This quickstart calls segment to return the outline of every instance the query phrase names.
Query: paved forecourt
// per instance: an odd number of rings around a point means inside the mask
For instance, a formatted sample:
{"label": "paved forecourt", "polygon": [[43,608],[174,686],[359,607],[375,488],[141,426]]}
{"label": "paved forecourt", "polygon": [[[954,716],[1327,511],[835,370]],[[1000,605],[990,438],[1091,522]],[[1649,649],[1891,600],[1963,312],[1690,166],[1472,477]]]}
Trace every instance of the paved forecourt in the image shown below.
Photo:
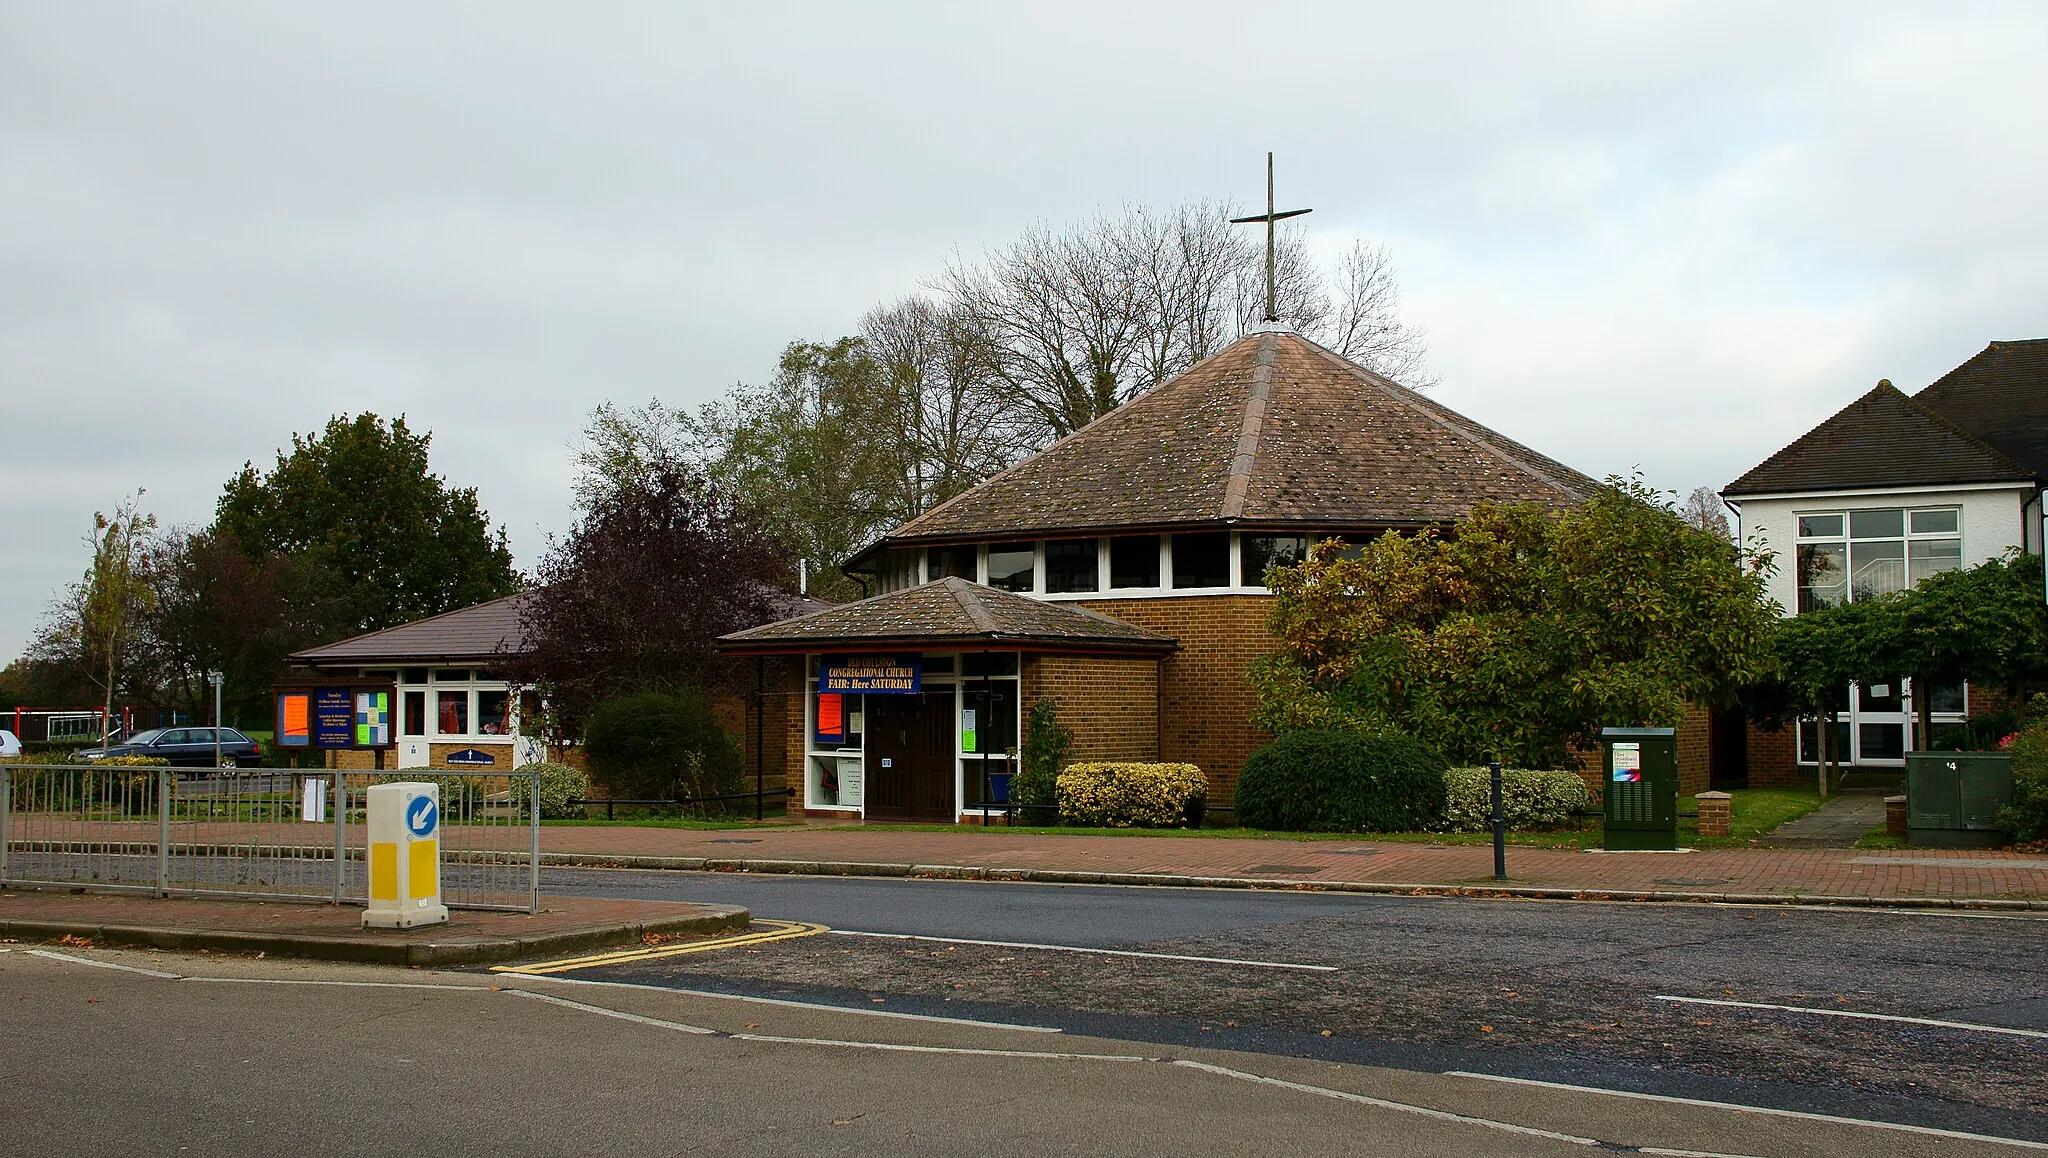
{"label": "paved forecourt", "polygon": [[[1021,834],[999,828],[936,832],[873,826],[765,826],[737,831],[621,826],[546,826],[541,837],[548,863],[882,875],[1001,876],[1086,882],[1090,874],[1135,878],[1214,878],[1221,882],[1282,881],[1313,887],[1378,886],[1495,891],[1491,847],[1342,839],[1320,840],[1221,837]],[[1738,849],[1668,853],[1621,853],[1509,846],[1508,888],[1544,892],[1784,899],[1834,898],[1875,902],[2048,904],[2048,856],[1993,850]]]}

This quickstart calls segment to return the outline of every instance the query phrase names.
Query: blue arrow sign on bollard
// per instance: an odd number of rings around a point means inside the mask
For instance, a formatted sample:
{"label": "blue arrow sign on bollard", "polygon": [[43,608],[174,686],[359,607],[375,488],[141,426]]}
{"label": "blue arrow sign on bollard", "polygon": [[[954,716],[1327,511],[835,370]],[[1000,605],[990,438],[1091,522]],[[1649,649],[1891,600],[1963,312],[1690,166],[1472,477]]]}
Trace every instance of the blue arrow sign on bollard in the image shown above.
{"label": "blue arrow sign on bollard", "polygon": [[433,799],[426,796],[412,798],[407,807],[406,816],[407,827],[413,836],[422,838],[433,835],[438,821],[437,808]]}

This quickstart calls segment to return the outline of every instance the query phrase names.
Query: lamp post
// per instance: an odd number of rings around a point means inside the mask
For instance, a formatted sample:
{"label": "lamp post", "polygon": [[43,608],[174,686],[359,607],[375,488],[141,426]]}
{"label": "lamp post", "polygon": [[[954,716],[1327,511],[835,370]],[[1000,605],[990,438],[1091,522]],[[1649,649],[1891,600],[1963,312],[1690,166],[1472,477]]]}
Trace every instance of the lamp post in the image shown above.
{"label": "lamp post", "polygon": [[207,672],[207,679],[213,690],[214,698],[214,714],[213,725],[215,768],[221,767],[222,757],[222,745],[220,731],[222,723],[222,691],[226,674],[218,670]]}

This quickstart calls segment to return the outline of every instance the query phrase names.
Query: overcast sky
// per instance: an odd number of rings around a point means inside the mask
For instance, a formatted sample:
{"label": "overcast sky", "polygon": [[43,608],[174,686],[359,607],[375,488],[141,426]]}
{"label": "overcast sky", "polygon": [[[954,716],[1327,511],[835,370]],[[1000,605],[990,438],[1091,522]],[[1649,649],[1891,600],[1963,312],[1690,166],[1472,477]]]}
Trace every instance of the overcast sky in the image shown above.
{"label": "overcast sky", "polygon": [[688,5],[58,4],[0,1],[0,661],[19,653],[53,591],[82,570],[91,517],[140,485],[166,523],[203,523],[229,474],[341,412],[401,413],[432,433],[435,470],[479,492],[524,565],[569,516],[568,445],[598,401],[698,403],[768,373],[785,342],[848,333],[861,313],[1042,220],[1056,225],[1132,203],[1262,199],[1264,151],[1278,152],[1282,206],[1309,205],[1308,238],[1333,252],[1360,236],[1388,244],[1444,403],[1595,476],[1639,468],[1659,487],[1720,486],[1886,376],[1913,390],[1997,339],[2048,336],[2047,5],[1727,3],[1164,5]]}

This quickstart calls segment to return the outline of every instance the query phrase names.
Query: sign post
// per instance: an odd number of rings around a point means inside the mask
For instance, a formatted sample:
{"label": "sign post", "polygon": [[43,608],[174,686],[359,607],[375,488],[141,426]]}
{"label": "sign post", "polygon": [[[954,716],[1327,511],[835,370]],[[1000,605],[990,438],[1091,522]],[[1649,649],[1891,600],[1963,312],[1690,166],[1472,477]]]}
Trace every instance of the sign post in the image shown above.
{"label": "sign post", "polygon": [[426,782],[401,782],[371,786],[368,790],[369,904],[362,917],[363,927],[403,929],[448,922],[448,910],[442,902],[439,847],[440,799],[439,785]]}

